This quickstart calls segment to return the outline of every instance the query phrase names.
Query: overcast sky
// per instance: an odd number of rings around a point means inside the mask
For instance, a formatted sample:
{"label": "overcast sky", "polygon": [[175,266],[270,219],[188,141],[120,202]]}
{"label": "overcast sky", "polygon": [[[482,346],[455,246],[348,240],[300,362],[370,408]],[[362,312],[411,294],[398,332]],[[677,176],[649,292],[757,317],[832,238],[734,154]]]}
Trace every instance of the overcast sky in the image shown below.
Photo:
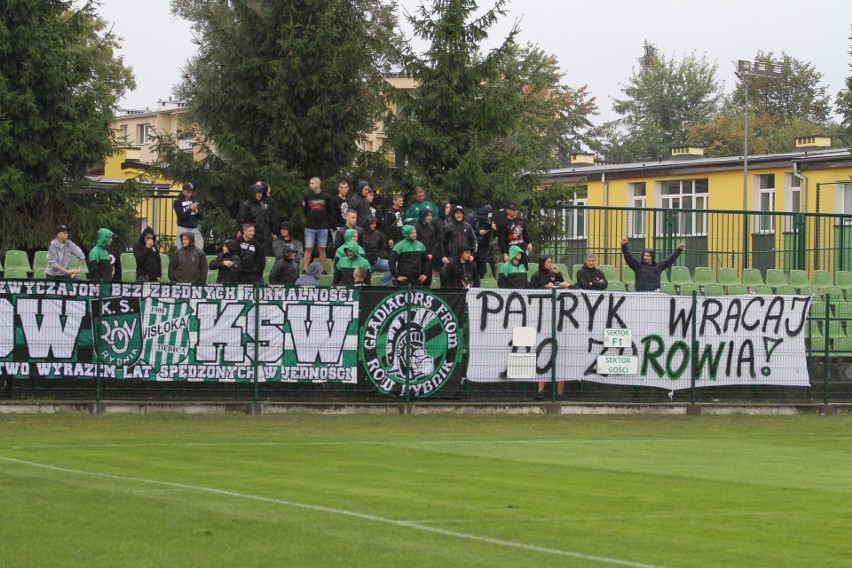
{"label": "overcast sky", "polygon": [[[679,59],[692,52],[718,65],[718,76],[729,93],[736,83],[733,60],[752,59],[758,50],[779,54],[783,51],[800,60],[813,64],[822,75],[832,101],[851,72],[852,1],[846,0],[717,0],[710,2],[659,0],[630,1],[600,0],[594,3],[569,0],[510,0],[508,16],[493,29],[491,46],[496,45],[517,19],[521,29],[520,41],[536,43],[546,52],[557,56],[568,84],[574,86],[587,84],[602,113],[594,122],[615,118],[611,110],[612,98],[622,97],[620,86],[627,82],[647,40],[657,45],[667,57]],[[133,68],[138,87],[121,101],[124,108],[153,108],[159,99],[168,99],[180,78],[180,69],[195,51],[188,23],[171,15],[169,0],[103,0],[99,13],[114,26],[114,31],[124,39],[122,53],[127,64]],[[419,0],[403,0],[399,3],[411,11],[420,4]]]}

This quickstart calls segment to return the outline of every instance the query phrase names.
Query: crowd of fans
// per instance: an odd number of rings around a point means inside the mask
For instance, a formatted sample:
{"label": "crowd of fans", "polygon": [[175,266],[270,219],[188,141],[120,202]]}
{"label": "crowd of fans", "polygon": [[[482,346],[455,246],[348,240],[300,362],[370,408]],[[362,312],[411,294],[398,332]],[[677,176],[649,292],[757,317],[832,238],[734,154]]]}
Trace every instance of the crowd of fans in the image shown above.
{"label": "crowd of fans", "polygon": [[[562,275],[549,255],[539,256],[537,270],[530,269],[529,257],[533,250],[527,224],[514,203],[495,211],[489,203],[469,212],[462,205],[443,201],[438,205],[428,197],[423,187],[416,187],[407,206],[403,194],[392,194],[389,207],[381,216],[374,206],[375,193],[368,182],[360,180],[351,196],[348,181],[339,181],[335,197],[323,191],[320,178],[311,178],[301,203],[306,225],[300,242],[289,220],[282,221],[268,185],[262,181],[252,184],[239,208],[239,226],[234,237],[225,241],[215,258],[209,261],[203,252],[203,236],[199,226],[205,214],[192,183],[185,183],[173,204],[178,224],[176,249],[169,258],[167,273],[170,282],[207,283],[208,270],[215,270],[217,283],[317,284],[329,268],[332,286],[371,284],[374,275],[382,274],[378,286],[403,285],[431,287],[434,280],[447,288],[479,287],[490,266],[499,288],[547,288],[576,286]],[[69,239],[68,226],[59,226],[48,251],[47,279],[78,279],[85,261],[82,250]],[[163,269],[154,229],[146,227],[132,248],[136,263],[136,282],[161,282]],[[90,280],[110,280],[116,272],[116,255],[109,252],[113,234],[109,229],[101,229],[88,258]],[[576,277],[577,288],[605,290],[608,282],[589,254]],[[80,259],[77,268],[71,268],[72,256]],[[270,271],[266,270],[268,257],[275,258]]]}

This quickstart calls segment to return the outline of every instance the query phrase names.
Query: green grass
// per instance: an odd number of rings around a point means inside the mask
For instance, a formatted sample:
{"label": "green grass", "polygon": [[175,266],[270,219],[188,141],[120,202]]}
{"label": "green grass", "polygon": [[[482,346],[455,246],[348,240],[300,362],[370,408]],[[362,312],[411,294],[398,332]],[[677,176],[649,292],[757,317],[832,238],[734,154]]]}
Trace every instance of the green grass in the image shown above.
{"label": "green grass", "polygon": [[155,415],[95,416],[81,415],[0,416],[0,566],[537,566],[848,566],[852,525],[852,416],[798,417],[359,416],[280,415],[263,417]]}

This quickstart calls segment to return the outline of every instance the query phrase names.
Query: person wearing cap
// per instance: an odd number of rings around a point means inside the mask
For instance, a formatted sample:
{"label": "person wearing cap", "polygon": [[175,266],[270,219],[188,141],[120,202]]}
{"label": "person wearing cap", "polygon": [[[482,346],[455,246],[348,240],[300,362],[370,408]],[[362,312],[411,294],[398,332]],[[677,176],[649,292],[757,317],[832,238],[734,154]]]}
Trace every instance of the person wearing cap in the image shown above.
{"label": "person wearing cap", "polygon": [[297,285],[317,285],[324,269],[318,262],[314,261],[308,267],[306,273],[300,276],[295,283]]}
{"label": "person wearing cap", "polygon": [[[311,262],[314,248],[318,250],[319,263],[324,267],[326,260],[326,253],[329,230],[331,228],[334,211],[331,197],[321,189],[321,181],[319,177],[312,177],[309,181],[309,191],[304,195],[301,206],[305,216],[305,234],[304,267],[306,271]],[[296,259],[303,259],[301,253]],[[279,258],[278,252],[274,255]]]}
{"label": "person wearing cap", "polygon": [[300,263],[296,257],[297,251],[291,244],[284,244],[282,247],[282,257],[277,259],[273,266],[269,275],[269,283],[278,285],[285,284],[294,284],[299,276],[299,269]]}
{"label": "person wearing cap", "polygon": [[235,283],[237,280],[237,274],[240,262],[240,258],[238,252],[238,246],[236,240],[230,239],[224,242],[221,251],[216,258],[210,261],[209,266],[209,270],[217,270],[217,283],[222,284]]}
{"label": "person wearing cap", "polygon": [[162,270],[160,253],[157,244],[154,230],[150,226],[144,228],[139,239],[132,247],[132,251],[136,261],[136,283],[159,282],[162,274]]}
{"label": "person wearing cap", "polygon": [[382,272],[383,276],[380,285],[387,286],[391,283],[392,277],[386,256],[386,240],[384,236],[377,228],[378,224],[376,217],[371,214],[367,219],[367,223],[363,234],[360,238],[359,243],[365,251],[365,256],[370,264],[370,273]]}
{"label": "person wearing cap", "polygon": [[[78,279],[79,272],[83,269],[85,261],[85,256],[82,249],[69,239],[69,227],[65,225],[58,225],[55,230],[55,238],[51,241],[47,253],[47,267],[45,273],[45,278],[51,280]],[[72,255],[78,259],[78,264],[76,268],[70,268],[70,264]]]}
{"label": "person wearing cap", "polygon": [[471,249],[464,245],[458,249],[457,256],[445,267],[442,287],[453,288],[468,288],[480,286],[480,279],[478,271],[474,262]]}
{"label": "person wearing cap", "polygon": [[[422,286],[431,287],[433,275],[436,271],[436,263],[440,261],[440,248],[434,230],[434,225],[432,224],[433,216],[431,210],[427,207],[423,207],[419,212],[418,217],[418,221],[412,225],[416,231],[416,239],[424,245],[429,263],[429,269],[427,272],[427,278]],[[404,241],[408,238],[403,228]]]}
{"label": "person wearing cap", "polygon": [[528,256],[531,252],[533,247],[528,235],[526,223],[519,215],[518,206],[515,204],[510,204],[506,209],[506,220],[504,225],[500,228],[498,236],[500,249],[503,254],[504,263],[510,260],[509,253],[511,247],[516,246],[524,253],[521,261],[525,268],[528,266]]}
{"label": "person wearing cap", "polygon": [[192,183],[187,182],[183,184],[181,194],[174,200],[173,205],[177,220],[177,227],[176,246],[181,247],[181,234],[188,232],[193,234],[195,246],[200,250],[203,250],[203,239],[200,229],[199,223],[204,217],[204,209],[195,197],[195,189]]}
{"label": "person wearing cap", "polygon": [[300,263],[304,255],[304,248],[302,242],[292,236],[292,224],[288,221],[282,221],[279,226],[278,238],[272,244],[273,255],[277,260],[283,257],[284,244],[290,244],[296,251],[296,261]]}
{"label": "person wearing cap", "polygon": [[110,253],[108,249],[112,242],[114,233],[110,230],[106,228],[99,228],[97,235],[97,241],[95,246],[90,250],[88,258],[89,264],[89,280],[94,281],[109,281],[113,279],[113,268]]}

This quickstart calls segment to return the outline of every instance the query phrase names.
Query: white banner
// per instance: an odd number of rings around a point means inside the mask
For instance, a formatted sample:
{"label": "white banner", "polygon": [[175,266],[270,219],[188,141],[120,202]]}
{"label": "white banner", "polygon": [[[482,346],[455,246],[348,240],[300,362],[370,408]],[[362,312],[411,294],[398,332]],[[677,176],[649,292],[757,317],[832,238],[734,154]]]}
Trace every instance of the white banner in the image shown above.
{"label": "white banner", "polygon": [[[468,380],[482,382],[506,381],[509,354],[536,353],[534,378],[511,380],[551,380],[551,354],[556,340],[556,380],[583,380],[603,383],[659,387],[674,390],[691,388],[694,367],[696,386],[757,385],[809,386],[804,337],[810,299],[806,296],[741,296],[699,297],[693,313],[693,297],[646,293],[471,289],[467,297],[470,327]],[[601,376],[597,371],[597,359],[603,355],[638,356],[638,374]],[[621,348],[604,346],[606,329],[625,329],[630,331],[630,344]],[[536,335],[533,346],[512,346],[512,334],[515,327],[535,327]]]}

